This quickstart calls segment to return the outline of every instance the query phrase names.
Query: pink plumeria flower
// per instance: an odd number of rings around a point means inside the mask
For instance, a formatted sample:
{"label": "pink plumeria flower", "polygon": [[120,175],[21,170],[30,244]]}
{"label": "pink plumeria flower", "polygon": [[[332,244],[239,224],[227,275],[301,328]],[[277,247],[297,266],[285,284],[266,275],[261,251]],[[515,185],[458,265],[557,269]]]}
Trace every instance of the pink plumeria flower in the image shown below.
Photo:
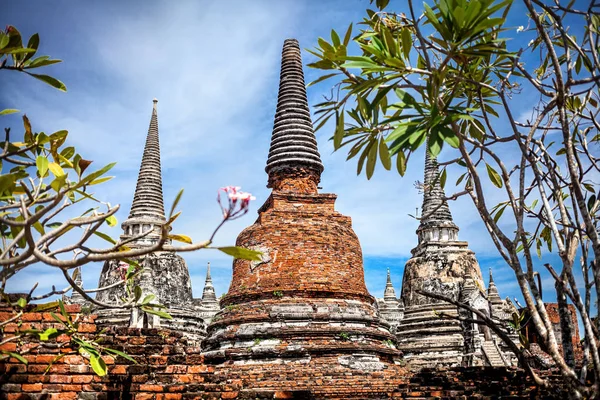
{"label": "pink plumeria flower", "polygon": [[125,262],[121,261],[118,265],[117,270],[118,271],[120,275],[122,280],[125,280],[127,272],[129,268],[129,264]]}
{"label": "pink plumeria flower", "polygon": [[[217,197],[217,201],[222,209],[224,219],[234,219],[240,217],[248,212],[249,205],[250,201],[257,199],[249,193],[246,192],[242,192],[240,186],[227,186],[219,189]],[[221,197],[221,191],[227,195],[227,203],[224,202]]]}

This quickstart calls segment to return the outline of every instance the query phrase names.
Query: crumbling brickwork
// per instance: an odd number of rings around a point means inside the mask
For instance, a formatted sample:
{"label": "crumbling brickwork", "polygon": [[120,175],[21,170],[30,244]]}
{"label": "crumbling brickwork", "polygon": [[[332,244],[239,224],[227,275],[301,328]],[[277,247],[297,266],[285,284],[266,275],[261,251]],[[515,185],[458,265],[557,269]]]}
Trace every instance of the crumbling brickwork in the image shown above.
{"label": "crumbling brickwork", "polygon": [[[125,352],[137,360],[135,364],[120,357],[104,356],[110,374],[102,378],[94,374],[87,360],[77,353],[67,355],[46,370],[58,353],[71,351],[70,347],[59,348],[56,344],[69,342],[66,337],[59,337],[42,348],[26,342],[20,350],[31,349],[25,357],[28,361],[27,365],[11,359],[0,362],[0,399],[13,400],[76,400],[128,399],[143,400],[216,399],[316,399],[451,398],[467,397],[477,399],[506,397],[516,399],[543,398],[564,398],[564,393],[536,388],[522,370],[502,368],[476,368],[430,369],[414,372],[397,368],[387,368],[373,372],[350,369],[336,362],[337,356],[322,357],[305,363],[286,362],[237,365],[206,365],[200,347],[191,344],[180,332],[154,329],[113,328],[103,335],[105,345]],[[27,312],[21,327],[14,324],[7,327],[5,337],[13,334],[17,329],[58,327],[50,314]],[[96,316],[81,316],[80,332],[92,334],[98,329],[94,322]],[[67,306],[68,311],[75,314],[81,310],[78,305]],[[1,346],[5,350],[16,351],[16,344],[11,343]],[[0,309],[0,318],[8,318],[14,314]]]}

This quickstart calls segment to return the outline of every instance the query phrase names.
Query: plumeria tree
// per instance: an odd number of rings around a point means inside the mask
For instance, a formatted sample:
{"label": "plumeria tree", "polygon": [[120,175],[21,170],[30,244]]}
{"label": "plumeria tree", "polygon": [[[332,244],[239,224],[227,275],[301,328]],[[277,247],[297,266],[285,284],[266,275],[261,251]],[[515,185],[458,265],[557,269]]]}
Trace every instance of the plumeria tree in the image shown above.
{"label": "plumeria tree", "polygon": [[[600,357],[598,351],[597,307],[591,305],[600,293],[600,237],[598,231],[599,186],[598,127],[600,6],[592,0],[589,4],[544,0],[520,0],[518,5],[527,11],[518,16],[523,26],[512,26],[506,21],[514,5],[512,0],[432,0],[418,7],[410,0],[402,10],[390,10],[386,0],[377,0],[356,31],[351,24],[345,33],[331,32],[331,40],[319,39],[317,48],[311,52],[319,59],[309,66],[325,71],[314,83],[326,80],[334,82],[331,96],[318,105],[319,129],[330,119],[334,120],[333,149],[347,151],[349,159],[357,160],[357,171],[371,178],[378,162],[388,171],[395,162],[398,173],[404,175],[416,150],[423,147],[438,160],[441,170],[438,182],[445,187],[448,180],[456,181],[457,190],[446,199],[470,198],[503,261],[511,268],[543,347],[548,352],[575,398],[600,396]],[[535,277],[545,269],[554,277],[563,331],[562,342],[557,338],[542,298],[540,284]],[[583,365],[575,366],[569,324],[568,304],[572,302],[583,325]],[[513,348],[525,366],[533,361],[526,341]],[[541,264],[541,254],[555,254],[558,265]],[[478,317],[499,333],[509,328],[497,325],[483,314]],[[529,369],[539,385],[553,384]],[[521,318],[515,314],[514,328],[519,329]],[[467,304],[454,303],[480,315]],[[513,40],[528,34],[533,40]],[[429,292],[429,296],[455,301]]]}
{"label": "plumeria tree", "polygon": [[[12,316],[0,322],[0,345],[19,342],[27,336],[42,345],[60,334],[68,334],[72,340],[62,345],[84,350],[89,356],[94,371],[101,375],[106,374],[106,366],[100,357],[104,352],[129,357],[121,352],[102,346],[97,342],[77,332],[78,317],[73,318],[66,312],[61,300],[39,303],[70,291],[78,293],[88,302],[96,307],[130,309],[135,308],[170,319],[161,304],[154,303],[152,295],[145,296],[136,279],[143,269],[137,261],[143,256],[156,251],[186,252],[210,248],[217,230],[226,222],[244,215],[253,197],[236,187],[228,187],[220,189],[218,201],[224,217],[208,240],[195,243],[186,235],[169,233],[173,223],[181,213],[176,210],[183,191],[179,192],[173,203],[166,223],[162,226],[160,240],[148,247],[128,247],[129,243],[148,235],[151,231],[143,232],[126,240],[115,240],[101,229],[117,225],[115,214],[120,207],[97,199],[92,191],[101,191],[102,184],[112,178],[106,175],[115,164],[110,164],[97,169],[92,168],[92,162],[68,144],[68,131],[62,130],[49,134],[34,131],[27,116],[23,115],[23,130],[15,135],[10,127],[5,128],[5,138],[0,144],[0,230],[2,241],[0,249],[0,295],[3,306],[13,308]],[[5,31],[0,31],[0,69],[25,73],[65,92],[67,87],[55,77],[29,71],[60,62],[47,56],[38,56],[39,35],[33,35],[25,46],[18,30],[10,25]],[[10,294],[10,278],[39,263],[60,270],[67,282],[66,287],[55,288],[46,293],[39,293],[35,284],[27,294]],[[76,282],[81,266],[105,260],[121,260],[122,280],[108,286],[85,290]],[[20,330],[13,334],[5,334],[4,329],[8,324],[19,324],[24,313],[31,309],[57,311],[53,316],[63,326],[42,331]],[[118,304],[106,304],[95,300],[96,293],[116,287],[123,286],[124,296]],[[257,259],[258,252],[235,247],[218,247],[225,253],[238,258]],[[28,350],[0,351],[0,359],[14,357],[25,363],[24,353],[31,350],[29,345]],[[95,248],[89,241],[98,236],[108,243],[107,247]],[[73,217],[72,209],[89,208],[80,215]],[[4,109],[0,115],[20,112],[14,109]],[[170,245],[172,240],[185,243],[180,246]],[[74,233],[79,236],[74,240],[70,240]],[[221,198],[222,191],[227,198]]]}

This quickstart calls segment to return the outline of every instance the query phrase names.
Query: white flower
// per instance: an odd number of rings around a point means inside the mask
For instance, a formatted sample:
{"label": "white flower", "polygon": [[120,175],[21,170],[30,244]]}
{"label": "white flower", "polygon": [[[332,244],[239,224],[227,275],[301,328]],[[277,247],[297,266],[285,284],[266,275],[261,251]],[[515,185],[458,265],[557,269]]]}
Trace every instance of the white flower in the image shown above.
{"label": "white flower", "polygon": [[533,38],[528,44],[529,48],[530,47],[535,43],[535,41]]}
{"label": "white flower", "polygon": [[524,31],[524,26],[519,26],[517,29],[517,33]]}

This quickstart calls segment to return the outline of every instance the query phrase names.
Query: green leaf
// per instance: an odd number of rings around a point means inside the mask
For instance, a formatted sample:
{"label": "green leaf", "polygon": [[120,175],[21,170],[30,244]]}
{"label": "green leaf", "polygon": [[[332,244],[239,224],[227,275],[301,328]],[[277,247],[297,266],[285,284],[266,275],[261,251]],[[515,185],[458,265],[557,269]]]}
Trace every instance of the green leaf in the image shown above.
{"label": "green leaf", "polygon": [[113,215],[110,216],[105,219],[105,220],[110,227],[113,227],[117,225],[117,218]]}
{"label": "green leaf", "polygon": [[30,73],[25,71],[28,75],[32,76],[37,79],[42,81],[55,88],[64,92],[68,91],[67,90],[65,85],[59,80],[50,76],[46,75]]}
{"label": "green leaf", "polygon": [[150,314],[156,315],[162,318],[168,319],[172,319],[172,316],[166,312],[158,310],[155,309],[148,306],[144,306],[140,308],[142,309],[142,310]]}
{"label": "green leaf", "polygon": [[336,129],[335,131],[333,140],[334,144],[334,150],[335,150],[339,149],[342,143],[342,141],[344,137],[345,130],[344,129],[345,126],[344,121],[344,115],[345,113],[343,109],[342,109],[338,116],[337,112],[336,115]]}
{"label": "green leaf", "polygon": [[343,40],[343,45],[346,46],[348,45],[351,38],[351,36],[353,24],[351,23],[348,28],[345,34],[344,41]]}
{"label": "green leaf", "polygon": [[449,144],[450,146],[454,148],[458,148],[460,143],[459,139],[455,134],[453,130],[447,127],[443,126],[439,126],[439,132],[445,142]]}
{"label": "green leaf", "polygon": [[27,61],[28,60],[34,55],[38,48],[39,44],[39,36],[36,32],[35,34],[31,36],[28,42],[27,47],[27,48],[32,49],[35,51],[29,53],[24,57],[23,61]]}
{"label": "green leaf", "polygon": [[332,41],[334,47],[338,47],[340,44],[340,39],[336,31],[332,29],[331,31],[331,35]]}
{"label": "green leaf", "polygon": [[370,149],[367,156],[366,174],[368,181],[372,177],[376,163],[377,159],[378,147],[376,143],[373,143],[373,144]]}
{"label": "green leaf", "polygon": [[65,353],[61,353],[54,357],[54,359],[49,363],[44,372],[44,374],[48,373],[54,364],[55,363],[61,359],[66,355],[68,355]]}
{"label": "green leaf", "polygon": [[493,218],[495,223],[497,223],[504,212],[506,208],[508,205],[508,203],[506,203],[506,204],[498,209],[496,213],[495,213]]}
{"label": "green leaf", "polygon": [[486,163],[486,167],[490,180],[496,187],[501,188],[503,187],[503,183],[502,180],[500,176],[490,165]]}
{"label": "green leaf", "polygon": [[136,364],[137,364],[136,360],[127,354],[118,350],[110,348],[104,348],[105,351],[122,357]]}
{"label": "green leaf", "polygon": [[595,195],[591,195],[588,200],[587,205],[588,210],[591,212],[596,202],[596,197]]}
{"label": "green leaf", "polygon": [[16,113],[20,111],[16,109],[5,109],[1,111],[0,110],[0,115],[6,115]]}
{"label": "green leaf", "polygon": [[141,303],[143,305],[145,305],[149,303],[155,299],[156,297],[156,296],[152,294],[148,294],[150,295],[145,296]]}
{"label": "green leaf", "polygon": [[2,351],[2,353],[6,354],[18,360],[22,363],[26,365],[28,364],[28,361],[21,355],[17,353],[5,351]]}
{"label": "green leaf", "polygon": [[62,315],[68,320],[69,320],[69,316],[65,309],[64,304],[62,300],[58,300],[59,309],[60,309]]}
{"label": "green leaf", "polygon": [[27,306],[27,302],[28,303],[26,298],[19,298],[16,303],[17,306],[21,308],[25,308]]}
{"label": "green leaf", "polygon": [[97,375],[101,377],[106,375],[107,371],[107,367],[106,364],[102,358],[93,354],[90,354],[90,364],[93,370],[96,374]]}
{"label": "green leaf", "polygon": [[142,294],[142,290],[140,286],[135,286],[134,289],[134,301],[136,302],[141,298]]}
{"label": "green leaf", "polygon": [[40,304],[37,304],[35,308],[34,307],[33,312],[39,312],[46,311],[51,309],[55,309],[58,305],[58,302],[56,301],[53,302]]}
{"label": "green leaf", "polygon": [[443,140],[439,133],[439,131],[436,127],[432,129],[431,134],[429,138],[428,145],[428,150],[430,154],[434,157],[437,157],[441,151],[441,150],[443,146]]}
{"label": "green leaf", "polygon": [[40,177],[44,177],[46,174],[48,170],[49,164],[48,160],[45,156],[41,155],[39,155],[36,159],[36,166],[38,170]]}
{"label": "green leaf", "polygon": [[112,244],[116,244],[117,242],[108,235],[98,231],[94,231],[93,233],[98,236],[110,243]]}
{"label": "green leaf", "polygon": [[405,28],[401,30],[402,45],[404,57],[408,60],[412,45],[412,38],[410,30],[407,28]]}
{"label": "green leaf", "polygon": [[179,202],[183,194],[184,190],[182,189],[181,189],[176,196],[176,197],[171,207],[171,209],[169,215],[169,219],[172,217]]}
{"label": "green leaf", "polygon": [[49,328],[45,330],[45,331],[38,334],[41,341],[47,341],[51,338],[58,336],[59,332],[56,328]]}
{"label": "green leaf", "polygon": [[447,178],[447,171],[445,167],[440,175],[440,177],[439,182],[442,189],[446,188],[445,187],[446,182]]}
{"label": "green leaf", "polygon": [[168,237],[169,239],[185,243],[190,244],[192,244],[192,240],[189,236],[181,234],[172,234],[168,235]]}
{"label": "green leaf", "polygon": [[379,142],[379,155],[382,164],[386,170],[390,170],[391,168],[391,158],[388,147],[385,143],[385,141],[382,137]]}
{"label": "green leaf", "polygon": [[50,162],[49,164],[48,162],[47,168],[53,173],[56,178],[62,177],[66,175],[64,171],[60,165],[54,162]]}
{"label": "green leaf", "polygon": [[313,85],[330,78],[338,74],[339,73],[330,73],[332,74],[327,74],[320,77],[314,81],[311,82],[306,86],[307,88]]}
{"label": "green leaf", "polygon": [[261,261],[262,252],[245,248],[233,246],[226,247],[218,247],[217,249],[226,254],[232,256],[237,259],[240,259],[252,261]]}
{"label": "green leaf", "polygon": [[397,154],[397,158],[396,162],[397,168],[398,171],[401,176],[404,176],[406,172],[407,163],[406,162],[406,158],[405,154],[401,151],[400,150]]}
{"label": "green leaf", "polygon": [[[78,187],[81,186],[85,185],[88,183],[93,181],[107,172],[116,165],[116,163],[112,163],[107,165],[99,170],[92,173],[81,179],[82,180],[78,183]],[[84,160],[82,158],[79,162],[81,169],[81,164]],[[87,164],[91,163],[91,161],[87,161]],[[83,170],[82,168],[81,173],[83,173],[84,169]]]}

